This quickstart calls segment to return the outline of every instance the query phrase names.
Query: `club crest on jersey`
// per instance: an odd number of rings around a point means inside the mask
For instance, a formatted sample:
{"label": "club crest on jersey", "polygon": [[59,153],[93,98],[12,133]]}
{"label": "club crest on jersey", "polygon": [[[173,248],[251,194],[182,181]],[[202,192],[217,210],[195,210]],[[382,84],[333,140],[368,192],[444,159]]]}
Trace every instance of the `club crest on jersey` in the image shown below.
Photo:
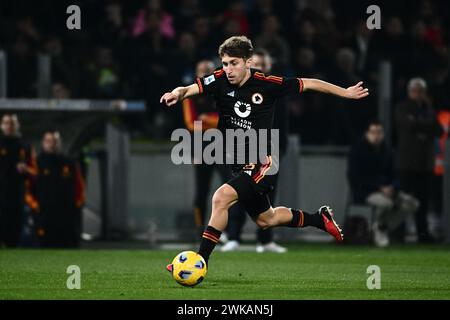
{"label": "club crest on jersey", "polygon": [[205,85],[209,85],[211,83],[215,81],[215,79],[214,75],[211,75],[205,78],[204,79],[204,83]]}
{"label": "club crest on jersey", "polygon": [[240,117],[243,118],[245,118],[249,116],[251,112],[251,106],[250,104],[239,101],[237,101],[234,106],[235,113]]}
{"label": "club crest on jersey", "polygon": [[251,98],[253,103],[256,104],[261,104],[263,101],[263,96],[259,93],[254,93]]}

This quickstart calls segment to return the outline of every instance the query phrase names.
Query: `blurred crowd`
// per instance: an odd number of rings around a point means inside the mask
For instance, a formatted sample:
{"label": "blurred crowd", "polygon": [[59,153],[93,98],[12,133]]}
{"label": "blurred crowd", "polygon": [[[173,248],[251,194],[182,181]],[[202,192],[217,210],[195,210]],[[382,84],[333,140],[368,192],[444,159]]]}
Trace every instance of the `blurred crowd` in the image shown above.
{"label": "blurred crowd", "polygon": [[78,247],[80,243],[81,223],[81,210],[84,203],[84,178],[78,163],[61,152],[61,138],[59,132],[50,129],[43,133],[38,155],[36,155],[35,148],[22,138],[20,128],[20,121],[16,114],[6,113],[1,116],[0,125],[0,248],[21,246],[36,247]]}
{"label": "blurred crowd", "polygon": [[[367,8],[372,2],[355,0],[336,1],[328,0],[240,0],[226,1],[170,0],[108,1],[83,0],[70,2],[46,0],[36,1],[17,0],[0,2],[0,49],[6,50],[8,57],[8,97],[37,97],[36,54],[45,53],[52,57],[52,97],[105,99],[120,98],[146,100],[148,108],[146,119],[131,119],[130,128],[158,137],[167,137],[173,128],[183,126],[181,108],[166,109],[159,106],[158,99],[161,93],[178,85],[192,83],[195,76],[195,66],[198,60],[215,58],[219,44],[228,36],[242,34],[250,37],[256,47],[268,50],[274,60],[272,73],[287,76],[316,77],[344,86],[352,85],[363,79],[373,94],[363,103],[356,104],[326,96],[305,94],[288,100],[290,132],[300,134],[304,144],[351,144],[362,131],[367,121],[376,115],[377,106],[378,64],[383,59],[391,61],[393,68],[393,94],[394,104],[404,99],[408,79],[419,76],[426,80],[434,108],[450,108],[449,43],[450,4],[444,0],[378,1],[381,11],[381,30],[369,30],[366,26]],[[81,30],[69,31],[66,27],[66,9],[69,4],[78,4],[81,9]],[[327,123],[327,130],[322,129],[323,123]],[[221,64],[216,58],[216,66]]]}

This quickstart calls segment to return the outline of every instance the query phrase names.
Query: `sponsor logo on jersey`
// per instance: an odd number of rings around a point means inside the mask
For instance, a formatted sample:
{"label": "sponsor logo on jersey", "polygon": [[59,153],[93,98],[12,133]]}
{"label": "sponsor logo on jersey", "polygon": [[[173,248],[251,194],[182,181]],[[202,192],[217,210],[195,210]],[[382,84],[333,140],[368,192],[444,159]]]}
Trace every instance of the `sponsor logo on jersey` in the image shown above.
{"label": "sponsor logo on jersey", "polygon": [[237,115],[242,118],[245,118],[249,116],[251,112],[251,106],[250,104],[239,101],[237,101],[234,106],[234,110]]}
{"label": "sponsor logo on jersey", "polygon": [[234,97],[235,95],[235,91],[232,91],[226,94],[229,96]]}
{"label": "sponsor logo on jersey", "polygon": [[205,85],[209,85],[211,83],[215,81],[215,79],[214,75],[211,75],[209,76],[204,79],[204,83]]}

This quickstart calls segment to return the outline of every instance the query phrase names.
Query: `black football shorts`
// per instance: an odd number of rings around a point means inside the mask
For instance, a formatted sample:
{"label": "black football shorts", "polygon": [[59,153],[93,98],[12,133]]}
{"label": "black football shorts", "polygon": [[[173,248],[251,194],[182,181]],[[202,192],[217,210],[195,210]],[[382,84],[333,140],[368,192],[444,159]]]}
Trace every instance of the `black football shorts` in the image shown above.
{"label": "black football shorts", "polygon": [[271,156],[268,156],[266,162],[261,164],[248,164],[240,166],[235,166],[233,169],[233,177],[227,183],[235,189],[238,195],[238,201],[242,203],[248,214],[253,218],[266,211],[270,208],[271,204],[268,195],[268,193],[274,189],[277,173]]}

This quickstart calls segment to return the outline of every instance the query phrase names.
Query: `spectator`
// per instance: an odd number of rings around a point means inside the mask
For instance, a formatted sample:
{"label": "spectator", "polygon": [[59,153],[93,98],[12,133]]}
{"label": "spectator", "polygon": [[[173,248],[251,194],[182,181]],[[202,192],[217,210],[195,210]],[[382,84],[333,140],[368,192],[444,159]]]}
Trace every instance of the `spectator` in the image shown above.
{"label": "spectator", "polygon": [[306,47],[301,47],[297,50],[294,56],[293,65],[294,74],[304,77],[314,77],[317,73],[316,57],[314,52],[311,48],[304,46]]}
{"label": "spectator", "polygon": [[36,89],[36,85],[37,67],[35,53],[23,36],[18,36],[15,41],[8,55],[8,97],[23,98],[36,97],[37,90]]}
{"label": "spectator", "polygon": [[[307,92],[295,97],[289,97],[287,101],[287,106],[289,109],[289,127],[291,133],[299,134],[301,138],[301,144],[322,144],[331,139],[329,130],[321,130],[321,123],[325,122],[332,123],[332,119],[328,117],[329,113],[325,102],[326,97],[322,95],[317,95]],[[325,76],[320,74],[316,61],[316,55],[310,46],[299,47],[294,58],[294,66],[293,73],[295,76],[317,78],[325,78]]]}
{"label": "spectator", "polygon": [[148,0],[146,8],[140,10],[134,21],[132,35],[134,37],[138,37],[145,32],[146,32],[150,25],[157,23],[159,31],[163,37],[169,39],[173,39],[176,35],[173,23],[173,18],[170,14],[163,10],[161,0]]}
{"label": "spectator", "polygon": [[57,99],[68,99],[71,97],[71,93],[70,91],[64,83],[60,82],[57,82],[52,84],[52,98]]}
{"label": "spectator", "polygon": [[431,43],[426,40],[426,25],[423,20],[415,21],[411,28],[410,33],[411,39],[410,58],[409,56],[410,62],[411,70],[414,70],[415,73],[425,77],[430,78],[436,69],[439,68],[439,64],[440,60],[436,50]]}
{"label": "spectator", "polygon": [[237,34],[248,36],[250,31],[249,23],[245,9],[245,6],[242,0],[234,0],[231,1],[227,10],[222,14],[224,15],[219,16],[219,23],[226,21],[226,22],[231,21],[235,22],[237,26]]}
{"label": "spectator", "polygon": [[79,243],[81,228],[81,208],[84,203],[84,184],[79,167],[70,159],[61,153],[61,141],[58,132],[48,131],[44,133],[42,140],[42,151],[38,156],[37,160],[38,170],[32,189],[32,193],[38,206],[38,233],[42,247],[78,247]]}
{"label": "spectator", "polygon": [[216,35],[212,31],[211,20],[207,15],[202,15],[195,18],[194,21],[192,31],[194,35],[197,45],[197,49],[200,59],[210,58],[216,55],[217,43],[220,42],[216,39]]}
{"label": "spectator", "polygon": [[435,138],[442,134],[442,128],[438,122],[430,100],[427,95],[427,86],[425,81],[420,78],[412,78],[408,84],[408,98],[397,106],[395,112],[395,119],[397,131],[396,169],[400,180],[400,187],[405,191],[411,194],[420,201],[420,206],[416,213],[416,229],[419,242],[428,242],[433,240],[429,234],[427,218],[428,212],[429,187],[434,167],[434,148]]}
{"label": "spectator", "polygon": [[400,190],[395,179],[394,174],[392,152],[386,145],[384,141],[384,131],[382,125],[377,121],[371,121],[368,126],[363,138],[352,147],[349,157],[348,174],[354,203],[368,204],[374,207],[375,211],[375,218],[372,227],[374,243],[378,246],[384,247],[389,245],[389,236],[388,232],[397,228],[405,219],[408,214],[413,213],[417,210],[419,205],[416,199]]}
{"label": "spectator", "polygon": [[195,17],[202,14],[202,9],[200,5],[200,0],[182,0],[180,1],[176,1],[175,12],[175,17],[176,15],[175,22],[177,30],[188,30],[192,26],[192,22]]}
{"label": "spectator", "polygon": [[336,54],[336,70],[333,78],[336,83],[342,86],[347,87],[356,82],[360,80],[361,78],[357,71],[357,66],[356,64],[357,60],[355,52],[351,49],[347,48],[340,48]]}
{"label": "spectator", "polygon": [[285,74],[289,65],[290,59],[290,50],[289,46],[287,42],[280,34],[280,24],[278,18],[274,15],[268,15],[264,20],[261,34],[255,38],[255,45],[259,47],[268,48],[269,54],[273,57],[274,61],[273,72],[278,73]]}
{"label": "spectator", "polygon": [[187,32],[183,32],[179,34],[178,45],[178,49],[175,53],[171,66],[172,70],[171,74],[179,76],[178,83],[182,83],[186,85],[195,82],[195,64],[197,63],[198,59],[196,41],[192,33]]}
{"label": "spectator", "polygon": [[403,20],[398,16],[393,16],[387,19],[386,26],[380,31],[375,33],[369,47],[368,64],[369,73],[371,80],[375,80],[378,74],[379,63],[384,60],[390,61],[393,71],[393,90],[394,100],[398,101],[397,93],[402,91],[405,86],[410,70],[409,59],[405,58],[409,55],[408,48],[410,48],[411,43],[410,39],[406,33]]}
{"label": "spectator", "polygon": [[88,78],[85,84],[87,92],[91,92],[87,95],[93,98],[110,99],[120,97],[121,93],[120,86],[120,76],[117,64],[114,60],[113,53],[111,49],[107,47],[98,47],[96,51],[96,58],[94,62],[88,66]]}
{"label": "spectator", "polygon": [[[363,125],[366,121],[364,114],[368,110],[364,106],[367,102],[363,101],[359,103],[355,103],[354,101],[346,101],[341,99],[337,99],[333,97],[327,97],[330,105],[332,106],[328,112],[332,113],[332,117],[337,120],[332,122],[330,126],[334,131],[334,143],[344,145],[354,143],[354,137],[359,137],[359,133],[364,131]],[[352,84],[362,80],[362,76],[356,71],[356,55],[350,48],[340,48],[337,52],[335,58],[335,65],[333,69],[334,72],[329,75],[332,82],[344,87],[348,87]]]}
{"label": "spectator", "polygon": [[73,68],[73,61],[65,54],[63,45],[60,37],[54,36],[48,36],[43,45],[43,49],[44,53],[50,56],[51,60],[51,77],[61,82],[70,83],[70,88],[78,88],[79,84],[79,75],[75,68]]}
{"label": "spectator", "polygon": [[265,17],[274,13],[273,10],[273,0],[255,0],[253,6],[249,14],[251,33],[253,35],[259,34],[261,31],[264,18]]}
{"label": "spectator", "polygon": [[364,20],[359,20],[355,29],[354,33],[348,42],[348,46],[354,50],[357,54],[357,60],[356,65],[358,73],[362,73],[365,70],[367,62],[367,58],[369,53],[368,51],[373,34],[373,30],[367,28],[366,21]]}
{"label": "spectator", "polygon": [[[126,26],[126,22],[123,15],[123,5],[119,2],[113,2],[106,4],[104,10],[104,17],[101,22],[98,28],[98,34],[96,35],[102,44],[116,48],[118,47],[123,39],[128,36],[128,34]],[[140,11],[138,19],[143,19],[138,24],[141,28],[138,32],[132,34],[136,36],[140,33],[144,32],[146,27],[145,18],[145,13]]]}
{"label": "spectator", "polygon": [[28,173],[33,173],[35,169],[31,149],[26,146],[20,137],[19,128],[19,123],[16,115],[10,114],[4,114],[1,121],[0,150],[0,246],[5,245],[8,247],[16,247],[19,243],[22,227],[22,223],[25,193],[25,179]]}

